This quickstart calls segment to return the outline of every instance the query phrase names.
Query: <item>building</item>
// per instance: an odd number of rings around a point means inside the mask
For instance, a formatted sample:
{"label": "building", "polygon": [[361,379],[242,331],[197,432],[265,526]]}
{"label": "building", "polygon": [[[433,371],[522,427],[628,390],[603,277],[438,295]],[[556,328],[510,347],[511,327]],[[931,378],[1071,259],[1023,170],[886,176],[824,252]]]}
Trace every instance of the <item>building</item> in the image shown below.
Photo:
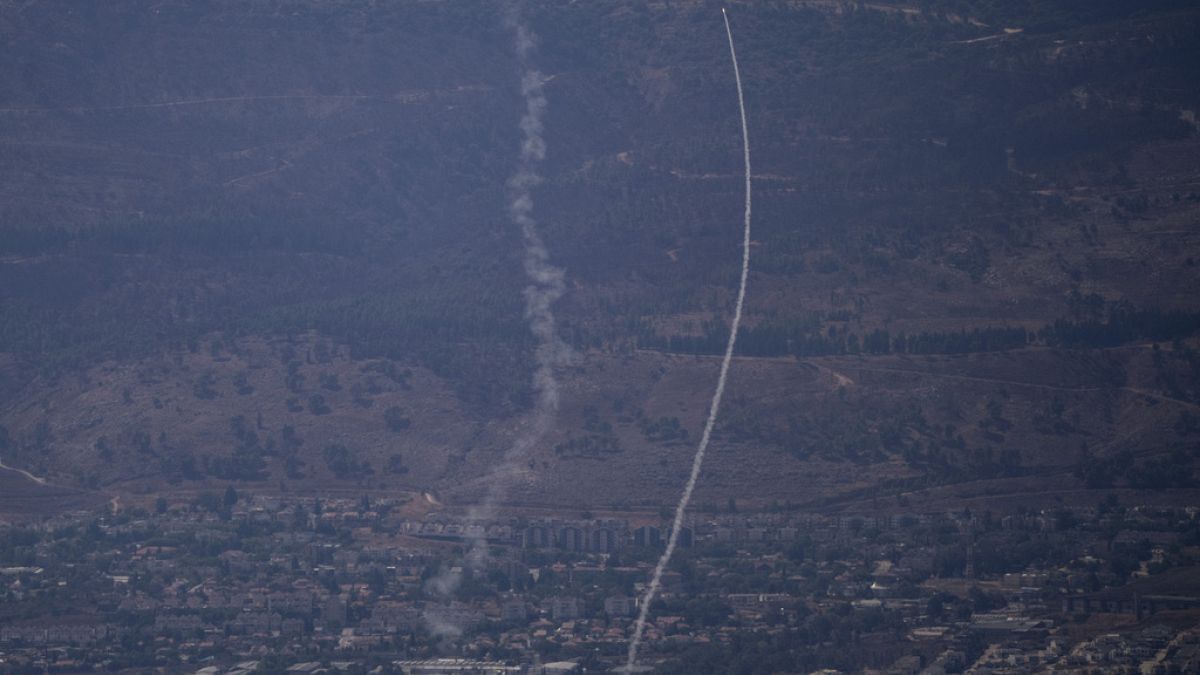
{"label": "building", "polygon": [[634,597],[620,596],[615,596],[604,599],[604,613],[610,617],[631,617],[636,615],[638,610],[638,599]]}
{"label": "building", "polygon": [[568,596],[556,596],[548,599],[547,604],[547,608],[552,619],[556,621],[561,621],[574,620],[580,618],[582,609],[581,604],[577,598]]}
{"label": "building", "polygon": [[522,671],[521,666],[510,666],[500,662],[450,658],[440,658],[424,660],[401,660],[393,662],[405,675],[434,675],[447,674],[470,675],[500,675]]}

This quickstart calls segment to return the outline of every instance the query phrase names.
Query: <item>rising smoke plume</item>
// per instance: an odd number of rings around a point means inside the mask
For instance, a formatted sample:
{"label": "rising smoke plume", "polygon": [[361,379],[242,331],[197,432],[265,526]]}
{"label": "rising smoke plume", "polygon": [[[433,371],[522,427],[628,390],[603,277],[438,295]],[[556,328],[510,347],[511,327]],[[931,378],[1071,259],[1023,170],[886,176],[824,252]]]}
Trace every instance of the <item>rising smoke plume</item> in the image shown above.
{"label": "rising smoke plume", "polygon": [[519,124],[523,136],[517,169],[508,182],[510,218],[520,227],[524,246],[524,269],[530,284],[524,289],[525,315],[536,341],[534,370],[532,381],[535,394],[534,410],[527,426],[506,452],[482,501],[472,511],[470,521],[477,524],[494,515],[496,505],[510,486],[511,477],[523,463],[529,451],[542,439],[552,426],[559,404],[557,369],[569,362],[572,352],[558,334],[552,305],[565,292],[565,272],[551,263],[548,251],[539,233],[533,211],[532,189],[542,181],[536,169],[546,156],[543,117],[547,104],[543,89],[543,75],[529,63],[536,42],[533,35],[514,13],[509,16],[509,23],[514,30],[516,49],[523,72],[520,88],[526,107]]}
{"label": "rising smoke plume", "polygon": [[745,179],[745,195],[742,269],[734,314],[727,343],[709,413],[682,496],[676,508],[670,534],[665,551],[657,563],[649,586],[642,599],[634,633],[629,646],[625,670],[632,673],[650,607],[660,587],[662,574],[669,563],[677,544],[685,512],[697,482],[723,395],[742,314],[749,268],[751,212],[751,177],[750,150],[742,85],[731,31],[727,14],[722,9],[736,83],[742,131]]}
{"label": "rising smoke plume", "polygon": [[[517,169],[507,182],[510,219],[520,228],[524,249],[523,265],[529,283],[524,290],[525,316],[536,342],[534,370],[532,380],[535,396],[534,407],[526,426],[507,450],[489,478],[484,496],[468,513],[468,550],[465,571],[480,570],[488,555],[484,527],[495,515],[497,505],[526,461],[529,452],[551,428],[559,405],[557,368],[571,360],[571,350],[558,335],[552,305],[565,292],[565,272],[551,263],[549,253],[538,231],[532,191],[542,180],[536,169],[546,156],[543,117],[547,104],[543,89],[543,76],[530,62],[536,44],[535,37],[514,11],[507,16],[507,23],[514,32],[515,46],[522,72],[520,89],[526,107],[519,124],[522,136]],[[429,590],[443,597],[453,595],[461,580],[460,573],[444,571],[429,582]],[[431,628],[451,635],[456,627],[440,626],[427,620]]]}

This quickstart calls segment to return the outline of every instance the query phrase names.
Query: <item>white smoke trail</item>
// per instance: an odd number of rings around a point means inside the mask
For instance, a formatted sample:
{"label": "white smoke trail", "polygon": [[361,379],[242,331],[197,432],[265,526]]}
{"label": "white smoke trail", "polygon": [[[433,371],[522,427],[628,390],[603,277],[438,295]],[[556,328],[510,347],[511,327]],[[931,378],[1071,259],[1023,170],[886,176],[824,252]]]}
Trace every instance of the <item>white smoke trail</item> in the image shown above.
{"label": "white smoke trail", "polygon": [[[569,362],[572,352],[558,334],[552,305],[566,291],[564,270],[551,264],[548,251],[539,233],[533,211],[532,189],[542,181],[536,168],[546,157],[543,117],[547,104],[543,89],[543,75],[530,65],[530,56],[537,43],[534,36],[513,13],[508,19],[515,33],[515,45],[523,72],[520,88],[526,107],[519,124],[523,136],[517,170],[508,182],[510,218],[521,228],[524,247],[524,269],[530,283],[524,290],[525,315],[536,342],[533,381],[536,398],[531,422],[506,452],[483,500],[471,512],[469,522],[478,523],[494,515],[496,505],[508,488],[510,476],[530,451],[549,432],[559,405],[559,391],[556,369]],[[477,540],[474,547],[475,556],[487,553]]]}
{"label": "white smoke trail", "polygon": [[632,673],[650,607],[660,587],[662,574],[669,563],[677,544],[685,512],[697,482],[723,395],[742,314],[749,268],[751,212],[751,179],[750,150],[743,92],[732,35],[727,15],[722,7],[723,15],[735,77],[741,121],[745,174],[745,196],[742,268],[738,293],[728,341],[721,365],[716,389],[711,402],[709,414],[693,462],[690,474],[675,512],[672,527],[666,548],[655,568],[651,582],[642,600],[633,636],[630,642],[625,670]]}
{"label": "white smoke trail", "polygon": [[[532,381],[536,396],[532,418],[505,453],[498,467],[494,470],[483,498],[468,513],[468,536],[470,543],[464,572],[481,569],[487,555],[487,545],[483,528],[495,515],[497,505],[509,488],[513,476],[526,459],[529,452],[545,435],[551,427],[559,406],[559,391],[556,368],[569,362],[572,352],[558,334],[552,305],[565,292],[565,272],[551,263],[548,251],[540,235],[533,215],[534,205],[531,191],[542,181],[536,169],[546,156],[543,117],[547,104],[543,89],[543,75],[529,63],[536,44],[535,36],[519,20],[514,10],[506,21],[514,31],[516,50],[522,70],[520,89],[526,107],[519,124],[522,138],[517,169],[508,182],[510,218],[521,228],[524,251],[523,267],[530,284],[524,289],[525,315],[536,342],[534,371]],[[461,580],[459,572],[445,571],[429,581],[428,590],[439,596],[448,597],[455,592]],[[440,628],[428,620],[432,630]]]}
{"label": "white smoke trail", "polygon": [[494,514],[496,504],[508,488],[509,475],[550,429],[559,405],[559,391],[556,370],[570,361],[573,352],[558,334],[552,305],[565,291],[565,270],[551,264],[548,251],[539,233],[533,211],[532,189],[542,181],[536,168],[546,157],[543,118],[547,103],[543,90],[543,75],[530,65],[530,55],[536,44],[533,34],[512,14],[509,19],[515,33],[516,48],[523,71],[520,90],[527,106],[519,125],[523,135],[517,170],[508,182],[511,218],[521,229],[524,247],[524,269],[530,283],[524,290],[525,315],[536,341],[533,383],[536,396],[532,420],[505,454],[495,480],[491,481],[485,497],[473,512],[471,522],[478,522]]}

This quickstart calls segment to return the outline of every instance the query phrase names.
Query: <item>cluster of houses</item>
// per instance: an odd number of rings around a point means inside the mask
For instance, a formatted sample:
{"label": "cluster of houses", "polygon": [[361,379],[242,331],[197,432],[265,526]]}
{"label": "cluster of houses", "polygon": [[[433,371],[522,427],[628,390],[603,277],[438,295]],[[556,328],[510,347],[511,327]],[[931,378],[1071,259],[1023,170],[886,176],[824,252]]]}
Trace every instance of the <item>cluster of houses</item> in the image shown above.
{"label": "cluster of houses", "polygon": [[[510,672],[619,664],[631,634],[644,584],[667,536],[666,524],[649,517],[506,517],[479,524],[446,512],[407,517],[401,500],[255,497],[216,508],[193,503],[163,504],[155,513],[73,514],[27,526],[1,526],[0,595],[0,665],[48,671],[159,667],[227,670],[267,656],[304,665],[346,658],[404,672],[451,672],[465,663],[496,664]],[[902,672],[1025,672],[1044,668],[1193,663],[1197,653],[1193,633],[1149,631],[1090,636],[1071,626],[1096,615],[1128,617],[1136,625],[1162,615],[1200,617],[1200,599],[1189,591],[1141,593],[1137,581],[1200,562],[1195,510],[1134,508],[1007,514],[820,514],[787,512],[699,514],[688,519],[679,544],[691,549],[687,570],[671,569],[663,576],[664,606],[652,613],[646,633],[648,657],[664,658],[699,645],[733,645],[738,634],[813,634],[815,616],[856,636],[869,624],[875,632],[852,650],[836,650],[842,668]],[[1002,569],[993,552],[1007,546],[1051,550],[1016,569]],[[492,553],[472,566],[460,556],[476,542],[486,542]],[[1133,568],[1115,566],[1123,546],[1136,551]],[[461,652],[458,666],[442,662],[448,642]],[[831,649],[828,636],[814,639],[813,650]]]}

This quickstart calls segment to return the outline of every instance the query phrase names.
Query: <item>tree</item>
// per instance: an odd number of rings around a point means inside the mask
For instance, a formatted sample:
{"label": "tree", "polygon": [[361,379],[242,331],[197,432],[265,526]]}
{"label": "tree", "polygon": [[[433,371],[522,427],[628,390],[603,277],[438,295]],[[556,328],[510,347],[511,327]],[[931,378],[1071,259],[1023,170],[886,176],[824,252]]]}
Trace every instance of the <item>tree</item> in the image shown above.
{"label": "tree", "polygon": [[408,428],[411,424],[411,420],[406,417],[403,410],[396,406],[392,406],[385,410],[384,415],[385,422],[389,430],[395,432],[399,432]]}
{"label": "tree", "polygon": [[340,443],[334,443],[325,447],[322,454],[326,464],[332,473],[339,478],[346,478],[354,475],[371,474],[372,470],[369,463],[364,460],[360,461],[355,451]]}
{"label": "tree", "polygon": [[385,468],[386,473],[391,474],[403,474],[408,472],[408,468],[403,464],[402,455],[399,453],[394,453],[389,456],[387,464]]}
{"label": "tree", "polygon": [[319,394],[313,394],[309,399],[309,409],[312,414],[317,415],[322,415],[330,413],[331,409],[327,403],[323,395]]}

